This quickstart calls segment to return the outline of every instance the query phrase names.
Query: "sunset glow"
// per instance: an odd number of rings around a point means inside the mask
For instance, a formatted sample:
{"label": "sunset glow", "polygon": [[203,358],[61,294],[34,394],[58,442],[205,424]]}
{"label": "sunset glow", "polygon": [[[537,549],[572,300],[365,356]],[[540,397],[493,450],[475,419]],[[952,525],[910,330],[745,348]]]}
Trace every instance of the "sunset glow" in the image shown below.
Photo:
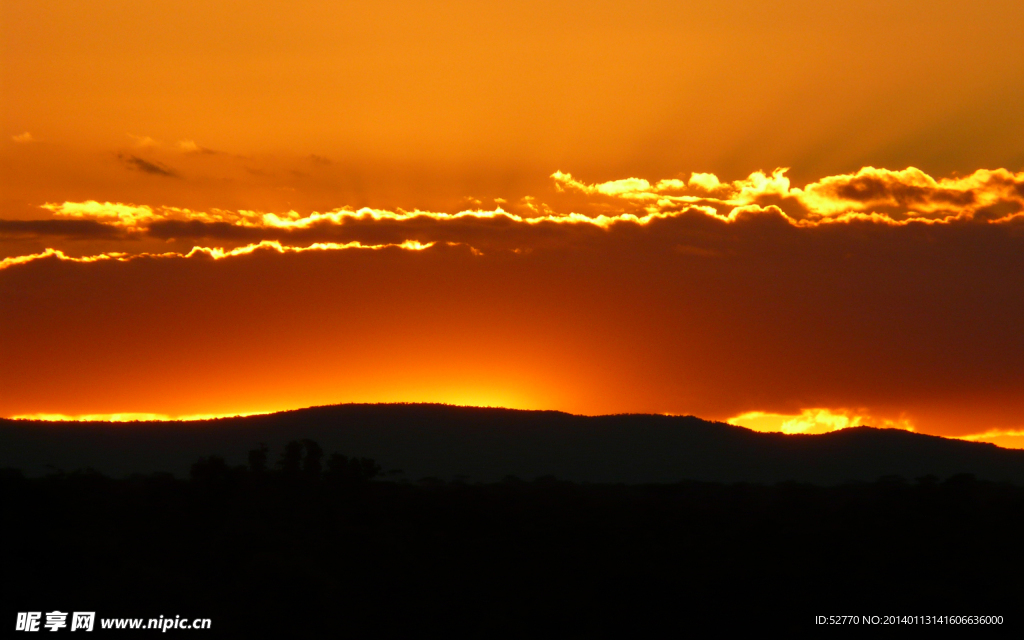
{"label": "sunset glow", "polygon": [[805,409],[796,415],[786,415],[757,412],[751,412],[726,420],[730,424],[746,427],[758,431],[792,434],[814,434],[827,433],[851,427],[868,426],[879,428],[894,428],[914,431],[913,426],[905,419],[896,421],[861,415],[849,410],[834,410],[820,409]]}
{"label": "sunset glow", "polygon": [[72,422],[141,422],[164,421],[198,421],[258,414],[203,414],[184,416],[172,416],[161,414],[131,413],[121,414],[92,414],[71,416],[62,414],[39,414],[10,416],[14,420]]}
{"label": "sunset glow", "polygon": [[883,3],[786,1],[768,11],[739,0],[698,8],[686,3],[436,2],[397,0],[379,6],[261,0],[243,11],[232,2],[53,3],[6,0],[2,18],[0,190],[0,417],[54,420],[194,420],[350,402],[423,402],[558,410],[582,414],[657,413],[697,416],[763,431],[813,435],[858,426],[893,428],[1024,448],[1024,123],[1018,111],[1024,88],[1024,4],[995,0],[968,9],[917,1]]}

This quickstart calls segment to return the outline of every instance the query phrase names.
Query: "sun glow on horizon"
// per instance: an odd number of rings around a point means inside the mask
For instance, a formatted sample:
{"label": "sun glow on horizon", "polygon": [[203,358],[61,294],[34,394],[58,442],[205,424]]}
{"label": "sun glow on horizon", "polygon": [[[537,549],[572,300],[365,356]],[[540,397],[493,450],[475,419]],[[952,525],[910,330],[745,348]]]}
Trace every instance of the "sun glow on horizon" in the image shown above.
{"label": "sun glow on horizon", "polygon": [[[197,422],[230,418],[246,417],[349,404],[409,404],[435,404],[453,407],[504,409],[530,411],[559,411],[582,416],[596,416],[605,414],[575,411],[539,405],[507,393],[468,392],[443,395],[443,400],[434,395],[411,401],[376,399],[363,402],[315,403],[293,407],[254,411],[233,411],[176,415],[140,412],[95,413],[74,415],[57,413],[40,413],[12,415],[5,419],[28,422],[97,422],[120,423],[173,422]],[[916,431],[911,420],[902,417],[895,420],[874,417],[867,413],[843,409],[811,408],[804,409],[798,414],[784,414],[756,411],[747,412],[725,420],[724,423],[763,433],[780,433],[788,435],[820,435],[848,428],[865,426],[877,428]],[[983,433],[943,437],[973,442],[993,444],[1002,448],[1024,449],[1024,429],[991,429]],[[687,413],[659,413],[666,416],[675,417],[692,415]]]}
{"label": "sun glow on horizon", "polygon": [[7,419],[12,420],[29,421],[64,422],[186,422],[212,420],[226,418],[245,417],[275,413],[274,411],[259,411],[255,412],[235,412],[196,414],[176,416],[164,414],[128,412],[121,413],[73,415],[44,413],[14,415]]}
{"label": "sun glow on horizon", "polygon": [[[726,423],[765,433],[773,433],[814,435],[828,433],[848,428],[863,426],[888,429],[899,429],[913,432],[917,432],[912,421],[904,415],[894,419],[876,417],[864,410],[857,411],[846,409],[810,408],[801,410],[800,414],[784,414],[756,411],[749,412],[727,419]],[[1003,448],[1024,449],[1024,429],[991,429],[983,433],[954,436],[941,436],[946,438],[994,444]]]}
{"label": "sun glow on horizon", "polygon": [[911,431],[916,431],[910,420],[904,417],[889,419],[874,417],[866,413],[847,409],[805,408],[798,414],[781,414],[756,411],[749,412],[727,419],[726,423],[761,432],[779,432],[787,434],[823,434],[851,427],[868,426],[880,428],[893,428]]}
{"label": "sun glow on horizon", "polygon": [[1003,430],[993,429],[981,434],[963,436],[959,436],[958,439],[974,442],[982,442],[996,445],[1003,448],[1024,449],[1024,428]]}

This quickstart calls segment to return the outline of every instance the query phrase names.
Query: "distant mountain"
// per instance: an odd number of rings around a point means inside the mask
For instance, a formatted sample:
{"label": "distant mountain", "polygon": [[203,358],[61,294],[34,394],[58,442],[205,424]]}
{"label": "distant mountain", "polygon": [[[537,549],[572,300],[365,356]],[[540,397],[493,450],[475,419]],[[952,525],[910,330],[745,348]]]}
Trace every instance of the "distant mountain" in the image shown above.
{"label": "distant mountain", "polygon": [[230,464],[244,464],[248,451],[265,442],[274,462],[288,440],[308,438],[318,441],[325,451],[374,458],[391,474],[384,477],[416,481],[425,477],[490,482],[512,475],[525,479],[548,476],[580,482],[664,483],[685,480],[770,483],[792,481],[826,484],[874,480],[890,474],[912,479],[930,475],[942,478],[967,472],[980,478],[1024,484],[1024,451],[893,430],[858,427],[822,435],[768,434],[691,417],[644,415],[577,416],[559,412],[463,407],[432,404],[351,404],[303,409],[267,415],[189,422],[89,423],[0,420],[0,467],[22,469],[27,475],[91,468],[112,476],[165,471],[182,477],[199,457],[215,453],[224,456]]}

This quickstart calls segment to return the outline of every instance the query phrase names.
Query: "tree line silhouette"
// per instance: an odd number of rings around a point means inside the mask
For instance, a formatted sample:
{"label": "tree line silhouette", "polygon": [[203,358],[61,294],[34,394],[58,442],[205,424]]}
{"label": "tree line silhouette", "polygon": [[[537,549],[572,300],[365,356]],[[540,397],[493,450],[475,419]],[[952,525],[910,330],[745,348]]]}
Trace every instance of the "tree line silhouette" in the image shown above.
{"label": "tree line silhouette", "polygon": [[816,615],[903,613],[909,615],[1003,615],[1002,634],[1019,621],[1019,577],[1024,574],[1024,555],[1013,545],[1012,532],[1024,530],[1024,487],[961,475],[944,479],[884,477],[875,482],[825,486],[789,482],[771,485],[694,482],[642,485],[572,483],[548,477],[473,484],[464,478],[396,481],[372,459],[326,453],[314,440],[289,441],[279,452],[260,444],[249,452],[245,465],[232,465],[217,454],[196,460],[187,481],[162,473],[114,479],[88,470],[29,479],[10,469],[0,473],[0,500],[7,541],[5,612],[70,609],[111,617],[168,614],[212,618],[215,635],[323,635],[341,630],[354,637],[423,634],[428,631],[488,637],[587,636],[602,637],[747,625],[794,631],[810,628]]}
{"label": "tree line silhouette", "polygon": [[326,481],[335,484],[349,485],[366,483],[380,475],[383,470],[376,461],[363,457],[349,457],[337,452],[331,454],[326,461],[326,471],[323,463],[324,451],[318,443],[310,439],[288,441],[274,468],[269,467],[269,448],[263,443],[248,452],[248,466],[231,467],[222,456],[216,454],[201,458],[191,466],[190,477],[192,481],[204,485],[224,485],[254,477],[259,478],[274,477],[280,480],[314,482]]}

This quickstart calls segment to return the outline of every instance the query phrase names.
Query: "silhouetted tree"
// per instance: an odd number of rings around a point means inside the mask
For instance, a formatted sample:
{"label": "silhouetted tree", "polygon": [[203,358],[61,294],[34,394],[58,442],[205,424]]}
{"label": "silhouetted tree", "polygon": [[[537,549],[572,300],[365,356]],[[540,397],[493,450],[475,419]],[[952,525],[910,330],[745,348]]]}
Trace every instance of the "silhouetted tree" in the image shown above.
{"label": "silhouetted tree", "polygon": [[330,455],[327,462],[328,474],[333,478],[339,478],[345,475],[348,470],[348,457],[336,452]]}
{"label": "silhouetted tree", "polygon": [[291,441],[286,445],[278,464],[284,474],[290,476],[298,475],[301,466],[303,446],[299,441]]}
{"label": "silhouetted tree", "polygon": [[381,466],[373,460],[368,458],[349,458],[339,453],[333,453],[329,458],[327,464],[330,479],[337,482],[350,483],[356,483],[367,482],[380,474],[382,470]]}
{"label": "silhouetted tree", "polygon": [[254,473],[260,474],[267,471],[269,449],[265,443],[260,443],[260,447],[249,451],[248,456],[249,469]]}
{"label": "silhouetted tree", "polygon": [[223,457],[216,455],[201,458],[191,466],[190,475],[192,481],[208,486],[219,485],[226,483],[231,471]]}
{"label": "silhouetted tree", "polygon": [[360,457],[357,463],[357,471],[358,477],[367,481],[371,480],[381,474],[382,468],[377,462],[370,458]]}
{"label": "silhouetted tree", "polygon": [[322,467],[321,463],[324,453],[323,449],[314,441],[310,439],[306,439],[302,441],[305,448],[305,457],[302,468],[304,474],[313,479],[318,479],[320,475]]}

